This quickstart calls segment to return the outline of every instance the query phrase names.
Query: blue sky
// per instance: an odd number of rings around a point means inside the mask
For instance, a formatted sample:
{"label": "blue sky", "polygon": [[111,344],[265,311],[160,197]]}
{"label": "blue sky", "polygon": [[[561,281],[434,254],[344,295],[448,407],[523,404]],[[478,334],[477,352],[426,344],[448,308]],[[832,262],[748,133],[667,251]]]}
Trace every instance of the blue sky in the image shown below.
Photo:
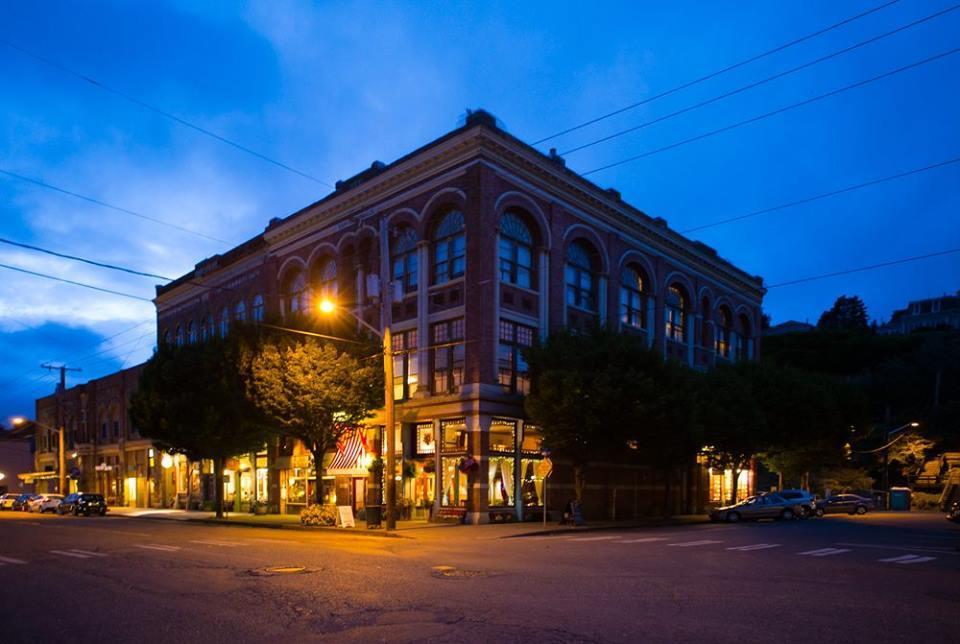
{"label": "blue sky", "polygon": [[[0,36],[332,184],[380,160],[388,162],[455,127],[467,108],[485,107],[519,138],[533,141],[794,39],[877,5],[873,2],[373,3],[91,2],[5,3],[0,10]],[[266,164],[0,45],[0,170],[26,175],[234,243],[260,232],[271,217],[287,215],[328,192],[324,186]],[[591,176],[600,185],[617,187],[627,200],[679,230],[960,156],[960,59],[960,53],[820,102]],[[837,197],[693,234],[751,273],[778,282],[960,246],[959,164]],[[44,361],[66,361],[83,369],[70,385],[144,360],[153,349],[153,305],[0,270],[0,418],[32,411],[32,398],[52,391],[52,379],[37,368]],[[959,46],[960,10],[724,101],[568,156],[568,166],[583,172],[820,94]],[[154,224],[0,175],[0,233],[3,237],[174,277],[227,245]],[[698,102],[874,36],[949,6],[949,1],[903,1],[823,36],[541,146],[564,150]],[[960,254],[925,261],[772,290],[765,304],[774,321],[815,319],[840,294],[860,294],[879,320],[907,301],[960,289]],[[152,298],[155,280],[124,275],[0,245],[0,262]]]}

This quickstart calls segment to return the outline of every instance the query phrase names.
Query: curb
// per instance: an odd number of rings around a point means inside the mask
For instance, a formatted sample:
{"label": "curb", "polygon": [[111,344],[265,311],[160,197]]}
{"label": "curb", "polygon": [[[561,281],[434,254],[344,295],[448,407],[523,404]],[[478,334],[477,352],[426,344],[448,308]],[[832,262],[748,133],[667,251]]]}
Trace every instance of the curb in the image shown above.
{"label": "curb", "polygon": [[537,536],[548,536],[562,534],[570,534],[588,532],[595,532],[619,530],[633,530],[637,529],[695,525],[704,525],[710,523],[709,519],[705,518],[701,520],[668,520],[645,523],[631,523],[620,525],[577,526],[553,528],[518,534],[504,536],[500,539],[507,539]]}
{"label": "curb", "polygon": [[366,536],[384,538],[391,538],[414,539],[414,537],[376,529],[371,530],[347,529],[330,526],[305,526],[294,524],[260,523],[249,521],[235,521],[204,518],[173,519],[160,516],[135,516],[123,514],[112,514],[111,517],[142,520],[211,525],[221,527],[237,527],[293,530],[308,532],[320,531],[353,536]]}

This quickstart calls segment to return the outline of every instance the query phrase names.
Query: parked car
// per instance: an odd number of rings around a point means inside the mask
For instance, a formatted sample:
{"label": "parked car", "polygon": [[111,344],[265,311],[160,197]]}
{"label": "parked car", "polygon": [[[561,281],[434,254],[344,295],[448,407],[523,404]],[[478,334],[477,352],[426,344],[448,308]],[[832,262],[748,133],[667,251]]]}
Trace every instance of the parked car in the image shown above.
{"label": "parked car", "polygon": [[12,510],[17,511],[28,511],[27,503],[32,499],[38,495],[27,493],[25,493],[18,496],[14,501],[11,507]]}
{"label": "parked car", "polygon": [[790,520],[800,515],[800,506],[776,493],[770,493],[748,497],[743,501],[732,505],[716,508],[710,512],[710,520],[718,521],[736,522],[742,520],[753,520],[766,518]]}
{"label": "parked car", "polygon": [[876,509],[876,504],[872,499],[852,494],[842,494],[829,497],[818,502],[816,508],[817,517],[826,514],[846,513],[849,514],[865,514],[867,511]]}
{"label": "parked car", "polygon": [[953,503],[947,510],[946,518],[950,521],[957,523],[960,523],[960,500]]}
{"label": "parked car", "polygon": [[797,504],[800,508],[799,516],[806,518],[812,516],[816,513],[816,498],[807,491],[798,489],[791,490],[783,490],[776,493],[784,498]]}
{"label": "parked car", "polygon": [[107,505],[102,495],[89,493],[76,493],[65,496],[57,508],[57,513],[62,515],[67,514],[90,516],[92,514],[96,514],[100,516],[104,516],[108,510]]}
{"label": "parked car", "polygon": [[4,493],[0,498],[0,510],[11,510],[15,501],[21,495],[14,493]]}
{"label": "parked car", "polygon": [[50,512],[55,512],[57,508],[63,499],[63,496],[58,494],[37,495],[27,503],[27,507],[28,511],[41,513]]}

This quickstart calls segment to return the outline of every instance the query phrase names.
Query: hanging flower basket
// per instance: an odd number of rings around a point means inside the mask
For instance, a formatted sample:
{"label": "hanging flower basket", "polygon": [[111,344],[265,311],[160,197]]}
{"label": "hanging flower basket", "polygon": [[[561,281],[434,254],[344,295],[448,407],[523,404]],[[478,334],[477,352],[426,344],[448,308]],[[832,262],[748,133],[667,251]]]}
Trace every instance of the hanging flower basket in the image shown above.
{"label": "hanging flower basket", "polygon": [[461,473],[469,473],[475,471],[479,469],[479,465],[478,461],[471,456],[460,459],[458,467]]}

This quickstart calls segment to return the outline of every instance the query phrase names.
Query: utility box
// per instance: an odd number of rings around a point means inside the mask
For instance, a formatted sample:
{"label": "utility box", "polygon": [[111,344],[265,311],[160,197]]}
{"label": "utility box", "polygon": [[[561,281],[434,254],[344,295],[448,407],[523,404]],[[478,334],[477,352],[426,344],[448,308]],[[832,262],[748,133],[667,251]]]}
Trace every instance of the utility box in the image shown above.
{"label": "utility box", "polygon": [[889,509],[896,511],[909,511],[911,508],[911,491],[909,488],[899,487],[890,488],[889,499]]}

